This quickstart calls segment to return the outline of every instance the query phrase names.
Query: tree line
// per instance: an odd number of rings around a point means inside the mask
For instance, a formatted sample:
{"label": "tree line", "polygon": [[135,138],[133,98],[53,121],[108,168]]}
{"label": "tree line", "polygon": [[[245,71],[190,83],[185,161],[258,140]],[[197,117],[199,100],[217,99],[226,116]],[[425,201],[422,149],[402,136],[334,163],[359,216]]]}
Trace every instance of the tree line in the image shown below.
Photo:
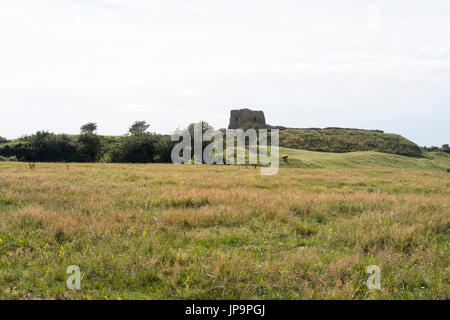
{"label": "tree line", "polygon": [[[171,163],[171,152],[177,141],[173,142],[170,135],[165,135],[147,132],[150,126],[146,121],[136,121],[129,128],[128,132],[122,136],[105,136],[97,135],[97,124],[92,122],[87,123],[80,127],[80,135],[56,134],[45,131],[39,131],[34,134],[10,141],[0,136],[0,161],[9,160],[35,162],[105,162],[128,163],[149,163],[153,162],[166,163]],[[351,135],[340,136],[350,130],[323,130],[319,132],[334,131],[319,139],[313,139],[319,131],[304,130],[285,130],[280,137],[280,146],[317,151],[340,152],[354,151],[356,144],[371,141],[372,145],[359,148],[363,150],[375,150],[392,153],[414,155],[423,151],[430,152],[441,152],[450,153],[450,146],[446,143],[440,147],[419,147],[413,143],[401,137],[394,139],[389,135],[385,135],[374,137],[379,139],[362,139],[361,131],[358,131],[359,135]],[[214,128],[204,121],[200,121],[202,132]],[[253,129],[257,130],[261,128],[258,124],[248,123],[242,129]],[[186,129],[194,136],[194,124],[190,124]],[[380,135],[380,133],[373,132],[362,132],[367,135]],[[324,143],[325,138],[334,140],[330,142]],[[400,145],[404,148],[403,153],[398,150]],[[405,143],[400,143],[398,139],[403,139]],[[359,140],[350,139],[354,136]],[[390,140],[396,142],[389,144]],[[192,140],[192,150],[194,149]]]}
{"label": "tree line", "polygon": [[440,147],[434,146],[429,147],[423,146],[425,147],[422,147],[425,151],[430,152],[442,152],[449,153],[450,155],[450,148],[449,144],[444,144]]}
{"label": "tree line", "polygon": [[81,126],[79,135],[57,134],[45,131],[40,131],[13,141],[0,137],[0,160],[12,160],[32,162],[117,162],[132,163],[171,162],[171,149],[176,142],[172,142],[170,135],[164,135],[148,132],[149,124],[144,121],[135,121],[125,135],[119,137],[97,136],[97,123],[90,122]]}
{"label": "tree line", "polygon": [[[81,126],[79,135],[57,134],[46,131],[39,131],[34,134],[10,141],[0,136],[0,161],[8,160],[13,161],[42,162],[102,162],[125,163],[172,163],[171,157],[172,149],[180,141],[171,141],[171,135],[165,135],[147,132],[150,126],[146,121],[136,121],[129,128],[128,132],[122,136],[105,136],[97,135],[97,124],[92,122],[87,123]],[[203,134],[208,130],[215,130],[212,126],[205,121],[201,121],[197,123],[191,123],[186,129],[193,138],[195,125],[199,125]],[[248,123],[243,129],[260,129],[260,125]],[[191,160],[194,155],[194,140],[191,138]],[[202,146],[203,150],[209,143],[203,140]],[[270,142],[270,135],[268,141]]]}

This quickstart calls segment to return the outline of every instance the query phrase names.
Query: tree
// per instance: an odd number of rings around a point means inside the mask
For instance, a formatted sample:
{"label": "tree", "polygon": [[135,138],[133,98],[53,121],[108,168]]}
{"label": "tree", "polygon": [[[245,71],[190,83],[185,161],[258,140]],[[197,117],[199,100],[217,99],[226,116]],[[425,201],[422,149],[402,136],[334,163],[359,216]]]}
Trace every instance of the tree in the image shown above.
{"label": "tree", "polygon": [[167,162],[170,158],[171,146],[170,136],[163,136],[149,133],[145,131],[151,126],[145,121],[136,121],[129,127],[129,134],[122,137],[120,145],[113,148],[110,152],[110,157],[112,162],[141,163],[145,163],[159,161]]}
{"label": "tree", "polygon": [[9,141],[7,139],[0,136],[0,144],[6,143]]}
{"label": "tree", "polygon": [[449,144],[443,144],[442,147],[442,151],[446,153],[450,153],[450,148]]}
{"label": "tree", "polygon": [[[195,141],[195,128],[201,128],[201,132],[202,136],[208,130],[213,130],[214,128],[208,122],[204,121],[200,121],[197,123],[191,123],[187,128],[188,131],[191,137],[191,160],[194,155],[195,149],[194,151]],[[206,141],[202,141],[202,152],[210,142]]]}
{"label": "tree", "polygon": [[96,162],[100,160],[102,152],[102,142],[100,138],[96,135],[97,125],[91,122],[82,126],[80,130],[81,132],[78,141],[80,145],[79,148],[80,161],[85,162]]}
{"label": "tree", "polygon": [[88,133],[86,134],[80,135],[78,140],[80,148],[79,150],[80,160],[82,162],[96,162],[100,160],[102,153],[102,143],[100,138],[96,134]]}
{"label": "tree", "polygon": [[90,122],[88,123],[83,125],[80,130],[81,132],[81,134],[87,134],[89,133],[94,134],[97,130],[97,124],[92,122]]}
{"label": "tree", "polygon": [[23,159],[29,161],[53,162],[70,161],[77,161],[77,156],[78,144],[69,136],[64,134],[58,135],[44,131],[39,131],[34,134],[23,139],[24,144],[20,143],[15,146],[16,152],[19,159]]}
{"label": "tree", "polygon": [[192,123],[188,126],[187,130],[188,130],[193,140],[194,136],[194,129],[196,125],[198,125],[200,126],[202,130],[202,134],[203,134],[208,130],[213,130],[213,128],[208,122],[204,121],[201,121],[197,123]]}
{"label": "tree", "polygon": [[153,162],[156,151],[155,144],[155,139],[154,135],[147,133],[139,134],[126,136],[122,138],[121,145],[111,151],[111,161],[114,162],[137,163],[144,163]]}
{"label": "tree", "polygon": [[172,148],[178,143],[171,141],[171,136],[169,135],[154,135],[155,143],[154,142],[155,148],[155,155],[154,162],[170,163],[172,162],[171,155]]}
{"label": "tree", "polygon": [[135,135],[142,134],[146,132],[146,130],[151,126],[145,121],[135,121],[135,122],[129,129],[129,133],[134,136]]}

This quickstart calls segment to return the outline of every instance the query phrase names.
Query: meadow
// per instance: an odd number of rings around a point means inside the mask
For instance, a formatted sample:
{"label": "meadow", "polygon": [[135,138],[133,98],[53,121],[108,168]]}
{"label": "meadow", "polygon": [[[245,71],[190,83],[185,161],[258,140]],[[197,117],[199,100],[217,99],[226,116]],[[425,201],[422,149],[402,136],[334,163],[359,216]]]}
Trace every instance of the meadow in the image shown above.
{"label": "meadow", "polygon": [[[292,168],[285,164],[276,176],[261,176],[258,170],[242,166],[147,164],[79,164],[37,163],[34,172],[26,163],[0,162],[0,298],[5,299],[446,299],[450,297],[449,236],[450,175],[439,166],[434,170],[426,166],[421,170],[406,168],[346,168],[334,159],[321,159],[316,167]],[[71,265],[79,265],[82,275],[81,290],[69,290],[66,286],[66,268]],[[368,277],[366,267],[377,264],[381,269],[381,290],[369,290],[365,284]],[[309,159],[297,164],[315,162],[311,154]]]}

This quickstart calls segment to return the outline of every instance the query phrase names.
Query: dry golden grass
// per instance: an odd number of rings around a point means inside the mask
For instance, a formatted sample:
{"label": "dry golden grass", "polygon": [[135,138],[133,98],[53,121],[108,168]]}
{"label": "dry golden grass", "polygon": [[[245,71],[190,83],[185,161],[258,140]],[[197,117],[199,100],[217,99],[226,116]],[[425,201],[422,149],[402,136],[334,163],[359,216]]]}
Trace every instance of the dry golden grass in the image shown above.
{"label": "dry golden grass", "polygon": [[[275,299],[449,299],[449,236],[450,174],[436,171],[365,169],[281,169],[277,176],[261,176],[257,170],[231,166],[72,164],[68,170],[64,164],[37,164],[34,172],[22,163],[0,163],[0,297],[28,299],[55,298],[106,299],[252,299],[256,298]],[[81,291],[71,291],[66,288],[66,270],[69,265],[79,265],[83,277]],[[364,284],[368,276],[365,271],[368,265],[378,265],[381,269],[381,290],[369,291]]]}

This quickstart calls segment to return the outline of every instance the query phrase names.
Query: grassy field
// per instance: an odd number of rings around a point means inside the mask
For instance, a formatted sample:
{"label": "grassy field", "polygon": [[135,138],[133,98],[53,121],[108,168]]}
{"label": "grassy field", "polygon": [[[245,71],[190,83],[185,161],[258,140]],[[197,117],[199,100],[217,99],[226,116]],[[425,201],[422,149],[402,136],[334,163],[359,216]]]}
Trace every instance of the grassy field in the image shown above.
{"label": "grassy field", "polygon": [[[37,299],[255,299],[446,299],[450,297],[449,240],[450,173],[441,170],[379,169],[347,169],[338,158],[314,160],[312,154],[299,151],[295,161],[316,162],[327,168],[281,168],[277,176],[262,176],[253,168],[230,166],[91,164],[72,164],[68,170],[64,164],[36,164],[36,171],[31,171],[26,163],[0,162],[0,298]],[[73,291],[66,288],[67,268],[71,265],[79,265],[82,275],[81,290]],[[369,276],[365,271],[370,264],[381,267],[381,290],[368,290],[364,283]],[[359,158],[357,153],[346,156]]]}
{"label": "grassy field", "polygon": [[289,158],[288,163],[280,162],[281,165],[285,167],[312,168],[365,168],[363,169],[378,168],[409,169],[418,170],[440,170],[445,171],[450,168],[450,154],[439,152],[424,153],[424,157],[419,158],[409,157],[392,154],[370,151],[342,153],[316,152],[284,148],[280,148],[280,155],[287,154]]}

